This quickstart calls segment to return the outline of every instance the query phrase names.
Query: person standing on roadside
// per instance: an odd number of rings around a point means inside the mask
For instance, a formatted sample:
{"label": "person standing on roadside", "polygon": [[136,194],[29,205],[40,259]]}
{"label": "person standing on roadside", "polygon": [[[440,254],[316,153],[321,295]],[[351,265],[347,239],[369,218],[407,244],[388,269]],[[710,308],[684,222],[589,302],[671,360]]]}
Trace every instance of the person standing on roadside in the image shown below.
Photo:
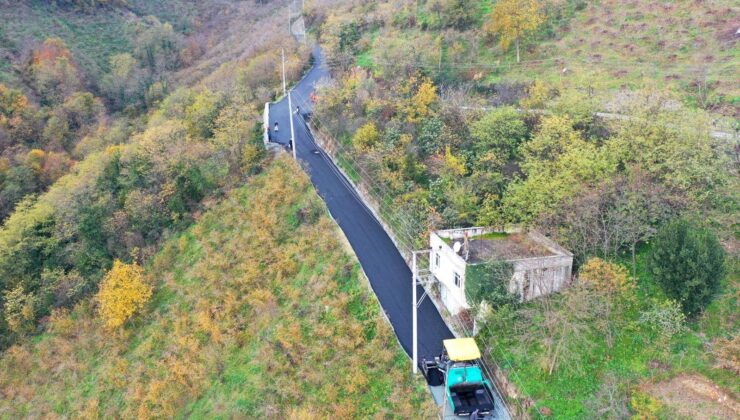
{"label": "person standing on roadside", "polygon": [[275,134],[277,134],[279,130],[279,127],[278,122],[275,122],[274,126],[274,130]]}

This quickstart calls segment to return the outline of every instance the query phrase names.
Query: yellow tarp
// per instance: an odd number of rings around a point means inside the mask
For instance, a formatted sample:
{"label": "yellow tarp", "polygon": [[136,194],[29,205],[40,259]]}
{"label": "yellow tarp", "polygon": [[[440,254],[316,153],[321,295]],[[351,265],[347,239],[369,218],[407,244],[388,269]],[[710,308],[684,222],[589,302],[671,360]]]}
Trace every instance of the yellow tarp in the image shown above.
{"label": "yellow tarp", "polygon": [[480,359],[481,355],[478,346],[473,338],[460,338],[458,339],[448,339],[443,341],[444,346],[451,361],[470,361]]}

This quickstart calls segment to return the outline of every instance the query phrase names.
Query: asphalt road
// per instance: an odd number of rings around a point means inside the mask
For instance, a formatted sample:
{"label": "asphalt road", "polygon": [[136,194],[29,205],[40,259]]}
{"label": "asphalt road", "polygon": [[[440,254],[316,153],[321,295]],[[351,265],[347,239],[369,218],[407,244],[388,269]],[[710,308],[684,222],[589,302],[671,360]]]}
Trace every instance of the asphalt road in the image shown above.
{"label": "asphalt road", "polygon": [[[412,350],[412,274],[398,250],[381,225],[357,194],[349,182],[336,167],[331,159],[317,146],[302,117],[296,116],[294,124],[297,157],[309,175],[313,184],[349,241],[370,281],[371,286],[388,318],[404,351],[411,356]],[[442,350],[442,340],[454,337],[429,299],[425,299],[418,310],[418,357],[439,355]],[[292,90],[293,112],[297,104],[303,114],[311,111],[310,97],[318,83],[330,77],[322,51],[317,47],[314,51],[316,63],[306,76]],[[289,144],[290,134],[288,102],[287,97],[270,106],[270,125],[279,124],[279,131],[273,134],[273,140],[284,145]],[[507,417],[501,407],[500,397],[496,395],[498,413],[503,419]],[[417,292],[420,297],[424,290],[419,286]]]}
{"label": "asphalt road", "polygon": [[[293,119],[298,159],[307,171],[315,187],[352,246],[405,352],[410,355],[412,351],[412,307],[411,272],[398,250],[381,225],[330,159],[315,143],[302,118],[297,116]],[[418,317],[418,357],[438,355],[442,350],[442,340],[453,337],[433,304],[426,298],[419,308]],[[316,64],[294,88],[292,95],[294,111],[297,104],[302,114],[311,111],[310,97],[316,85],[329,76],[321,50],[317,48],[314,53]],[[288,102],[287,97],[270,106],[270,125],[279,124],[277,135],[273,132],[273,140],[285,145],[289,142],[290,135]],[[419,286],[418,295],[422,296],[423,290]]]}

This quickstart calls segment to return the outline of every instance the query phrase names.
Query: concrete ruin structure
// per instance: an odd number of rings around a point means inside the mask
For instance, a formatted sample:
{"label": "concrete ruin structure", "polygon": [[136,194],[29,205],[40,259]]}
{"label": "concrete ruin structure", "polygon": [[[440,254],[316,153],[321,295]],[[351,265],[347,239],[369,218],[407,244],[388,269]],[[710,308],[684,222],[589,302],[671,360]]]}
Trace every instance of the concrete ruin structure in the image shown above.
{"label": "concrete ruin structure", "polygon": [[479,227],[433,231],[430,235],[430,272],[439,282],[441,300],[452,316],[464,309],[470,308],[465,289],[466,285],[466,276],[471,272],[470,268],[480,264],[505,262],[510,266],[511,277],[508,283],[508,291],[517,296],[523,301],[533,299],[559,290],[568,284],[571,278],[573,254],[538,232],[518,229],[509,229],[505,231]]}

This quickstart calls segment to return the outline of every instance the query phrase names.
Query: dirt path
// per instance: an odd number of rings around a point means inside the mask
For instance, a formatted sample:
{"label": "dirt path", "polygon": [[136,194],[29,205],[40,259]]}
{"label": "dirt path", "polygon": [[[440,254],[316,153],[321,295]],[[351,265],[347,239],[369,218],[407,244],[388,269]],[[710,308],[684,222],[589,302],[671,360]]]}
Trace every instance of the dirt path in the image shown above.
{"label": "dirt path", "polygon": [[698,375],[680,375],[670,380],[649,386],[647,391],[659,399],[665,404],[676,411],[679,415],[694,419],[740,419],[740,404],[710,380]]}

